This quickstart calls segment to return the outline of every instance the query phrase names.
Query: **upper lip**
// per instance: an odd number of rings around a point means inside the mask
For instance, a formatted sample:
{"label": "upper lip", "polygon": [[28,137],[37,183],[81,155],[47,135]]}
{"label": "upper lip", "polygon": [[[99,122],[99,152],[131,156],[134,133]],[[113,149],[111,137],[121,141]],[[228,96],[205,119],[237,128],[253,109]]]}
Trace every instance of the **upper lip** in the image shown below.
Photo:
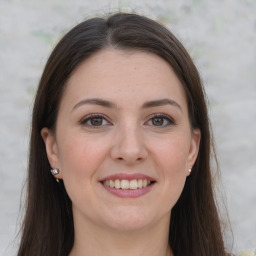
{"label": "upper lip", "polygon": [[100,182],[102,182],[108,180],[133,180],[137,179],[135,180],[143,179],[143,180],[145,179],[151,181],[156,181],[155,179],[147,175],[142,174],[138,173],[131,174],[123,173],[118,173],[120,174],[115,174],[107,176],[101,179],[100,178]]}

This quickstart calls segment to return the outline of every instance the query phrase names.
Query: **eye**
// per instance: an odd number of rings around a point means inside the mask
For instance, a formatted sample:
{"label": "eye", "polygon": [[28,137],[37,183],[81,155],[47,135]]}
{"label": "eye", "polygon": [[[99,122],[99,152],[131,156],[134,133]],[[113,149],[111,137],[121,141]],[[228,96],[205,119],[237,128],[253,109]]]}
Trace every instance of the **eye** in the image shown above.
{"label": "eye", "polygon": [[91,115],[87,116],[83,119],[82,119],[80,123],[89,127],[95,127],[95,128],[107,126],[111,125],[111,124],[103,114],[89,114]]}
{"label": "eye", "polygon": [[174,125],[175,124],[174,120],[170,117],[164,114],[155,114],[145,123],[148,125],[154,126],[157,127],[168,127],[166,126]]}

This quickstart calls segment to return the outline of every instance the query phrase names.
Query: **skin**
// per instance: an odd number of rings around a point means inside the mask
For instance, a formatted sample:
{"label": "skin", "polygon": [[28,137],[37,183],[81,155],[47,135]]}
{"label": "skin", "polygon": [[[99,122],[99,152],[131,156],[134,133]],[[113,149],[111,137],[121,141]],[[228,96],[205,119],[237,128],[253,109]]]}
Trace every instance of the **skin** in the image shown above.
{"label": "skin", "polygon": [[[192,129],[189,121],[186,97],[181,83],[168,63],[157,55],[136,51],[132,52],[110,49],[106,49],[98,52],[87,59],[75,70],[69,80],[61,102],[57,120],[56,130],[52,131],[47,128],[42,129],[41,133],[45,143],[49,161],[52,167],[60,170],[56,178],[63,179],[67,192],[72,200],[74,220],[75,240],[70,256],[99,255],[172,255],[171,249],[168,244],[169,223],[172,209],[182,192],[186,178],[189,174],[188,169],[192,167],[197,157],[200,139],[200,130]],[[121,173],[129,174],[138,173],[148,175],[154,179],[155,183],[149,192],[142,196],[134,198],[122,198],[108,192],[100,182],[106,176]],[[86,103],[87,99],[101,99],[109,102],[112,106],[103,106],[91,101]],[[156,107],[146,103],[163,99],[171,100],[171,104],[165,102]],[[95,113],[105,115],[89,119],[90,115]],[[158,113],[158,118],[153,116]]]}

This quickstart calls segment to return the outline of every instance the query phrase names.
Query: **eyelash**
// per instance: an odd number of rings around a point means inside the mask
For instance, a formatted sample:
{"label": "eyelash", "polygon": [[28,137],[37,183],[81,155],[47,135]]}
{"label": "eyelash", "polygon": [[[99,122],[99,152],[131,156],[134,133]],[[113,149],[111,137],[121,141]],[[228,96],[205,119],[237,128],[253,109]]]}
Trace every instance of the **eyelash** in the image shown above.
{"label": "eyelash", "polygon": [[[88,126],[88,127],[99,128],[103,126],[107,126],[111,125],[110,121],[108,121],[108,119],[104,114],[98,113],[94,113],[89,115],[88,115],[80,121],[80,124]],[[104,121],[104,120],[108,122],[108,124],[102,125],[97,126],[97,125],[88,124],[87,122],[91,121],[91,123],[93,119],[97,119],[95,118],[101,119],[103,123]]]}
{"label": "eyelash", "polygon": [[[104,126],[108,126],[112,125],[110,121],[109,122],[108,117],[103,114],[99,113],[95,113],[88,115],[80,121],[81,126],[82,125],[85,125],[92,128],[100,128]],[[150,114],[148,121],[144,123],[147,124],[153,120],[154,118],[158,118],[163,119],[163,123],[165,121],[167,121],[167,124],[163,125],[155,125],[151,124],[151,126],[162,128],[176,124],[174,120],[168,115],[161,113],[155,113],[151,115]],[[109,124],[103,124],[98,125],[88,124],[89,120],[91,123],[93,119],[97,119],[95,118],[101,119],[102,122],[106,121]]]}
{"label": "eyelash", "polygon": [[154,118],[160,118],[164,120],[165,121],[167,121],[167,124],[158,126],[156,125],[151,124],[153,125],[151,126],[162,128],[168,127],[166,126],[176,125],[175,121],[168,115],[161,113],[155,113],[151,115],[149,119],[146,123],[150,122],[151,120],[151,123]]}

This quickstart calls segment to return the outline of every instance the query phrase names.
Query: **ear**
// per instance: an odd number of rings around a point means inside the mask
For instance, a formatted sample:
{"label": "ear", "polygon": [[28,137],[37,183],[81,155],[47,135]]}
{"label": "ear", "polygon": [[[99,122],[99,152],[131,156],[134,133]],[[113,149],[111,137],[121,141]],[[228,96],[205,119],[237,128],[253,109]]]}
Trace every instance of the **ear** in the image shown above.
{"label": "ear", "polygon": [[[199,151],[201,136],[201,131],[198,129],[194,129],[192,132],[190,148],[188,158],[188,160],[187,165],[188,163],[188,169],[192,168],[195,162]],[[189,176],[189,173],[188,174]]]}
{"label": "ear", "polygon": [[[58,148],[55,136],[51,130],[47,128],[43,128],[41,131],[41,135],[44,141],[47,155],[48,160],[52,168],[53,169],[58,168],[56,169],[60,169],[60,167],[58,153]],[[55,175],[54,177],[58,179],[62,179],[62,174],[60,170],[59,174]]]}

